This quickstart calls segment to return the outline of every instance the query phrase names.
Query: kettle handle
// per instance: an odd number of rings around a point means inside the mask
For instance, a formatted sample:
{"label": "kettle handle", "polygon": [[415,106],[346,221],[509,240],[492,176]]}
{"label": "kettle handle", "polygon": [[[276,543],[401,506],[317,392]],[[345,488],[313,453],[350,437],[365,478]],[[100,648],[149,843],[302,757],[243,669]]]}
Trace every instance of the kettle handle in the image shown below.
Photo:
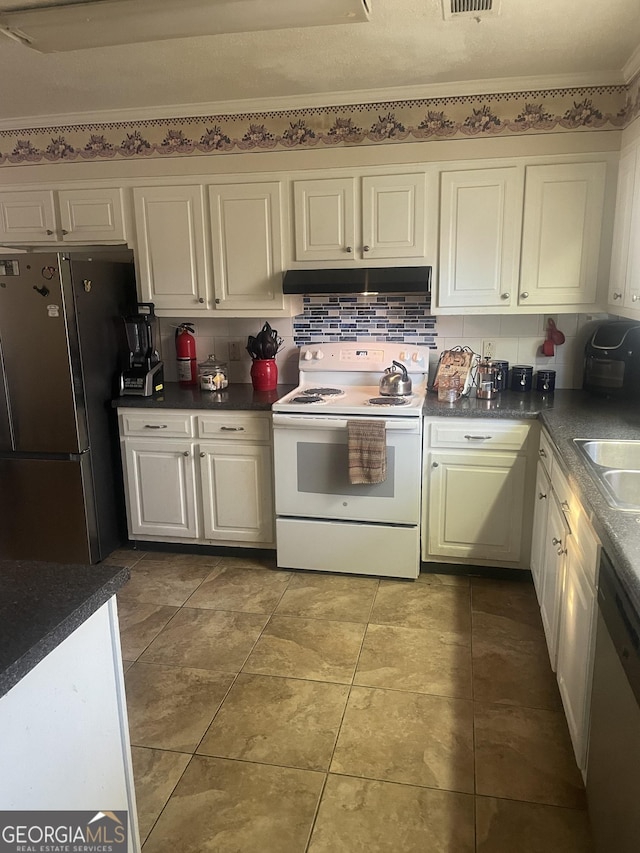
{"label": "kettle handle", "polygon": [[401,371],[403,376],[403,380],[408,378],[408,373],[406,368],[405,365],[397,361],[393,360],[391,364],[397,366]]}

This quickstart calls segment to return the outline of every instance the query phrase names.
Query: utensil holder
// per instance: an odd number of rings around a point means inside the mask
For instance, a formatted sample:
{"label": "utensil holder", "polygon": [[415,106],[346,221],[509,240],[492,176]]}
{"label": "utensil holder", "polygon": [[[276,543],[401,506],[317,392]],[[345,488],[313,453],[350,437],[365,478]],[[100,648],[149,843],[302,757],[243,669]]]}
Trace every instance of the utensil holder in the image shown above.
{"label": "utensil holder", "polygon": [[275,359],[254,359],[251,368],[250,373],[254,390],[259,391],[272,391],[276,389],[278,380],[278,369]]}

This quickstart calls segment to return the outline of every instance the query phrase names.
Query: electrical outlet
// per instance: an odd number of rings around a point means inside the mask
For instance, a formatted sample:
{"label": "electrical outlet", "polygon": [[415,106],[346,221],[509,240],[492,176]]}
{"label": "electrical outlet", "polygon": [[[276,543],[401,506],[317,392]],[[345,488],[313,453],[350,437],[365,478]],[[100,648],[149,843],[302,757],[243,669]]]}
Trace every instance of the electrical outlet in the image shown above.
{"label": "electrical outlet", "polygon": [[232,361],[241,361],[241,346],[240,341],[236,339],[237,340],[230,340],[228,344],[229,360]]}
{"label": "electrical outlet", "polygon": [[482,341],[482,357],[486,359],[491,359],[495,358],[496,354],[496,343],[494,340],[486,339]]}

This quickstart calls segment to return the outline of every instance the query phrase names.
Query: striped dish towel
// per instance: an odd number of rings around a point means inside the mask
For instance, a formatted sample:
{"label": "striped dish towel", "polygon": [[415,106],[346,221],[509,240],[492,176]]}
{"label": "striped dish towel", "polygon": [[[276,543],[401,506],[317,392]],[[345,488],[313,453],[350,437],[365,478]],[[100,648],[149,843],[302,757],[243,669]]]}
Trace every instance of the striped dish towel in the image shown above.
{"label": "striped dish towel", "polygon": [[348,449],[349,477],[351,484],[370,484],[381,483],[386,480],[386,467],[387,457],[385,420],[348,420],[347,424],[348,434]]}

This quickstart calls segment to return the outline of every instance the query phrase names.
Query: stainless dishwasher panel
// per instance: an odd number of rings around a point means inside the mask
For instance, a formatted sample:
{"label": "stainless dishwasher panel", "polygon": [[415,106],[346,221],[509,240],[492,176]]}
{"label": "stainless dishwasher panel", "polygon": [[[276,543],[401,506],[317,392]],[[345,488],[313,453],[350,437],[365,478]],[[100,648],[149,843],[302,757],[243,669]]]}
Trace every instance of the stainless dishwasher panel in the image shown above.
{"label": "stainless dishwasher panel", "polygon": [[587,773],[587,796],[594,839],[597,853],[637,853],[640,848],[640,620],[620,584],[607,557],[602,554],[598,600],[599,608],[598,615],[591,710],[591,721]]}

